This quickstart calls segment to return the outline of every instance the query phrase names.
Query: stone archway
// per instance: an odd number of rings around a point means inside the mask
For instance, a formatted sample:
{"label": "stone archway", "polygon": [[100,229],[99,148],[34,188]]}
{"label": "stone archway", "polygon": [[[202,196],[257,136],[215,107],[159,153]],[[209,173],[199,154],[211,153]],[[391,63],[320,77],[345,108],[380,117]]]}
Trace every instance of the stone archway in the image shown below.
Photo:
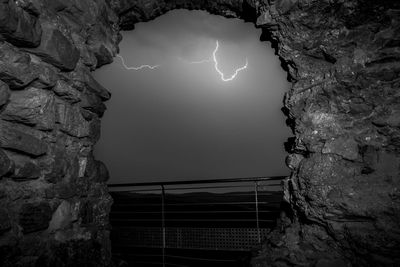
{"label": "stone archway", "polygon": [[284,185],[286,201],[279,228],[271,234],[258,258],[254,259],[255,266],[344,266],[349,263],[359,266],[382,266],[399,264],[399,194],[400,151],[399,64],[399,3],[388,0],[378,2],[367,0],[335,1],[285,0],[268,1],[248,0],[191,1],[187,0],[162,1],[150,0],[137,1],[91,0],[84,1],[26,0],[22,1],[2,0],[0,4],[0,176],[0,263],[5,266],[106,266],[110,264],[109,226],[107,217],[111,203],[105,184],[108,174],[104,164],[94,159],[91,149],[99,137],[100,119],[105,110],[104,102],[111,95],[91,77],[90,71],[111,62],[118,49],[119,28],[132,29],[135,22],[150,20],[174,8],[201,9],[214,14],[251,20],[264,30],[262,38],[272,42],[293,86],[286,95],[283,109],[296,136],[286,144],[290,154],[286,162],[293,172]]}

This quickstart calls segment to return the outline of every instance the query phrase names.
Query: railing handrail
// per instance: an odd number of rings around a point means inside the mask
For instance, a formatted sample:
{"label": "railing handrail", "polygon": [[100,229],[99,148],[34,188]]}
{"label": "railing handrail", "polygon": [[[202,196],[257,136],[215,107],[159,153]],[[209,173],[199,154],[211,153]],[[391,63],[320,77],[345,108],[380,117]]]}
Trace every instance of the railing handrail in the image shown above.
{"label": "railing handrail", "polygon": [[157,182],[152,182],[130,183],[108,184],[108,187],[127,187],[150,186],[166,186],[170,185],[201,184],[223,183],[246,182],[267,181],[282,180],[288,176],[263,176],[261,177],[256,177],[234,178],[225,178],[217,179],[189,180],[175,181],[161,182],[163,181]]}

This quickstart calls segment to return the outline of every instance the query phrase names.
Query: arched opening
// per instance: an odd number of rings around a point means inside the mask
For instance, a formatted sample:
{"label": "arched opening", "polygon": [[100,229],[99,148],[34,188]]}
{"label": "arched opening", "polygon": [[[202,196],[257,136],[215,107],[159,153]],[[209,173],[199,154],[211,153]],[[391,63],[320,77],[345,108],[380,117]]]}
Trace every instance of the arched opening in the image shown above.
{"label": "arched opening", "polygon": [[[110,172],[110,183],[148,182],[176,180],[271,176],[288,175],[288,170],[284,163],[286,154],[283,144],[290,135],[289,129],[285,124],[285,118],[281,111],[284,93],[288,90],[289,85],[270,44],[259,42],[261,30],[256,29],[252,23],[245,23],[239,20],[214,16],[200,11],[174,10],[152,21],[137,25],[134,31],[122,33],[124,37],[120,45],[120,52],[113,64],[105,66],[95,72],[94,76],[104,87],[109,88],[114,97],[107,103],[108,109],[102,121],[102,137],[97,145],[97,158],[106,163]],[[243,66],[247,68],[234,73]]]}
{"label": "arched opening", "polygon": [[251,0],[236,1],[226,0],[166,0],[120,1],[116,0],[20,1],[0,0],[0,246],[0,266],[109,266],[111,262],[108,217],[112,200],[107,192],[107,168],[93,156],[93,148],[99,137],[101,119],[110,94],[92,76],[91,71],[112,61],[118,50],[119,30],[132,30],[135,23],[148,21],[172,9],[181,8],[206,10],[213,14],[244,19],[254,22],[263,29],[263,39],[272,41],[292,85],[284,100],[284,110],[296,136],[286,144],[290,154],[286,160],[292,174],[284,183],[284,196],[293,216],[282,216],[280,226],[268,237],[255,266],[390,266],[399,264],[399,171],[400,159],[398,90],[399,86],[399,3],[395,1],[350,0],[346,1],[274,0],[267,1]]}
{"label": "arched opening", "polygon": [[[110,173],[109,184],[148,183],[112,190],[114,202],[110,215],[110,221],[113,228],[111,239],[115,258],[127,261],[128,265],[163,264],[185,264],[190,266],[206,262],[223,266],[248,266],[250,262],[250,251],[256,248],[274,226],[279,214],[279,209],[283,196],[283,190],[278,178],[244,182],[239,179],[252,177],[286,177],[289,171],[285,165],[284,143],[291,134],[285,122],[285,117],[281,110],[284,93],[290,88],[271,43],[260,42],[261,30],[255,28],[253,23],[212,15],[204,11],[172,10],[150,22],[135,24],[135,31],[123,32],[119,53],[112,64],[103,67],[94,73],[94,78],[110,91],[113,96],[107,105],[108,109],[102,121],[102,134],[94,155],[106,164]],[[184,184],[193,181],[212,180],[211,184]],[[223,183],[215,179],[240,178],[235,182]],[[150,206],[158,202],[163,208]],[[135,247],[134,251],[127,251],[127,247]],[[169,183],[182,182],[174,187]],[[156,241],[163,239],[163,245]]]}

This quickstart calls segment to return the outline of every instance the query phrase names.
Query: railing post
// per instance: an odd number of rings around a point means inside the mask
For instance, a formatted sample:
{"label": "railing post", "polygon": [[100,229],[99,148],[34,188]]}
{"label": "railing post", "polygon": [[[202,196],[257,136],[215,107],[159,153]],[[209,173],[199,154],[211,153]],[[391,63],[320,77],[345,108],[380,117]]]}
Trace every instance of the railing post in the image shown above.
{"label": "railing post", "polygon": [[161,185],[162,197],[161,195],[162,207],[162,259],[163,265],[161,266],[165,267],[165,258],[166,240],[166,236],[165,219],[165,190],[164,185]]}
{"label": "railing post", "polygon": [[255,200],[256,216],[257,233],[258,238],[258,242],[260,245],[261,241],[261,236],[259,222],[259,215],[258,198],[258,181],[255,181]]}

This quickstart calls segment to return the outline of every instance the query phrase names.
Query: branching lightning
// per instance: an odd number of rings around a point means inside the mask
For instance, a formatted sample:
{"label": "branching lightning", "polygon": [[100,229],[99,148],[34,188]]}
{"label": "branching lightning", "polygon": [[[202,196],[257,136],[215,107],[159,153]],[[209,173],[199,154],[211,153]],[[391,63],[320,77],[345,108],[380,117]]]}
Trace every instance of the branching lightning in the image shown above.
{"label": "branching lightning", "polygon": [[218,66],[218,62],[216,54],[217,54],[219,47],[219,43],[217,39],[216,43],[216,47],[213,52],[211,58],[198,61],[191,61],[187,63],[192,64],[199,64],[212,62],[214,63],[214,67],[216,71],[220,76],[221,80],[225,82],[231,81],[235,79],[239,72],[247,68],[248,66],[248,60],[246,57],[246,64],[241,67],[235,70],[235,71],[230,77],[226,78],[225,79],[225,74],[220,70]]}
{"label": "branching lightning", "polygon": [[153,70],[159,67],[161,65],[147,65],[147,64],[136,67],[131,67],[127,66],[124,59],[121,55],[118,55],[116,56],[120,58],[123,65],[127,70],[134,70],[139,71],[137,70],[147,69],[145,68]]}
{"label": "branching lightning", "polygon": [[[226,82],[234,80],[239,73],[240,72],[244,70],[248,67],[248,60],[246,57],[246,62],[243,66],[236,69],[232,75],[226,78],[225,79],[225,74],[220,70],[218,66],[217,53],[219,49],[219,43],[217,39],[215,48],[213,51],[212,55],[213,56],[208,59],[201,60],[197,61],[189,61],[189,62],[181,58],[179,58],[179,59],[188,63],[189,64],[198,64],[209,63],[213,62],[214,63],[214,67],[216,71],[219,75],[222,81]],[[149,69],[153,70],[159,67],[161,65],[143,65],[136,67],[131,67],[127,66],[124,59],[120,54],[116,56],[120,58],[123,65],[127,70],[136,70]]]}
{"label": "branching lightning", "polygon": [[246,64],[243,66],[235,70],[234,74],[229,77],[230,78],[225,78],[225,76],[223,72],[218,68],[218,63],[217,59],[216,54],[219,48],[219,43],[217,39],[216,43],[216,47],[213,52],[213,58],[215,70],[219,73],[221,80],[225,82],[230,81],[231,81],[234,79],[235,79],[239,72],[247,68],[248,66],[248,61],[246,57]]}

